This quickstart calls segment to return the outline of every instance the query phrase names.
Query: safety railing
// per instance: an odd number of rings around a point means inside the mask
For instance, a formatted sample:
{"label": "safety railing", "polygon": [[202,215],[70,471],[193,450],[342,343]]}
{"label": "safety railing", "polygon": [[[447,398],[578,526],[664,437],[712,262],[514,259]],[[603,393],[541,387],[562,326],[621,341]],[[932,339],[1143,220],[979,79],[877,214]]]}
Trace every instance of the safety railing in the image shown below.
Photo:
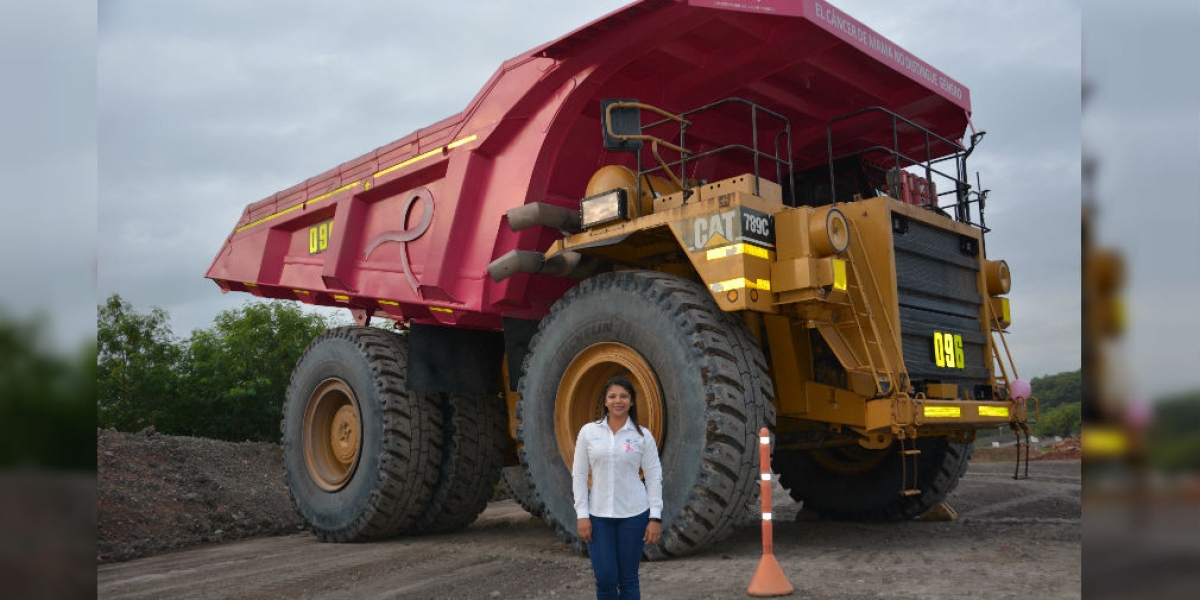
{"label": "safety railing", "polygon": [[[895,173],[895,184],[887,186],[889,195],[900,200],[902,196],[906,169],[915,167],[923,176],[933,200],[926,207],[949,217],[947,210],[953,209],[955,220],[966,223],[987,231],[984,215],[987,191],[971,186],[968,180],[966,161],[982,138],[983,132],[972,134],[969,147],[936,134],[924,127],[896,113],[881,107],[875,106],[851,112],[831,119],[827,125],[827,144],[831,195],[837,195],[835,162],[857,157],[876,165],[883,165]],[[835,125],[849,121],[873,116],[880,115],[886,120],[890,135],[890,142],[868,137],[865,145],[835,155]],[[937,186],[936,181],[945,181],[949,185]],[[972,215],[973,206],[978,216],[977,222]],[[901,135],[901,127],[908,129],[909,133]],[[952,163],[953,172],[943,165]],[[935,193],[938,187],[951,188]],[[913,155],[914,148],[920,155]],[[947,196],[950,202],[942,202]]]}
{"label": "safety railing", "polygon": [[[675,115],[644,104],[633,102],[616,102],[605,108],[610,111],[615,108],[632,107],[647,109],[665,118],[642,126],[638,135],[610,135],[624,139],[638,139],[650,141],[657,166],[643,169],[641,152],[637,152],[638,192],[640,198],[644,176],[661,173],[686,191],[695,181],[687,176],[688,166],[718,155],[736,152],[747,154],[752,164],[756,194],[760,193],[759,183],[764,168],[773,168],[776,182],[790,180],[793,174],[790,121],[782,115],[740,97],[730,97]],[[741,105],[749,110],[745,120],[749,130],[749,143],[706,140],[715,146],[702,151],[689,150],[689,131],[704,114],[728,105]],[[773,151],[765,151],[761,148],[760,131],[764,122],[774,123],[766,129],[772,139]],[[670,126],[678,126],[677,142],[668,142],[666,137],[675,137],[675,133],[658,135],[651,133]],[[664,160],[658,150],[659,146],[678,152],[679,158],[673,161]],[[731,134],[722,137],[737,137]]]}

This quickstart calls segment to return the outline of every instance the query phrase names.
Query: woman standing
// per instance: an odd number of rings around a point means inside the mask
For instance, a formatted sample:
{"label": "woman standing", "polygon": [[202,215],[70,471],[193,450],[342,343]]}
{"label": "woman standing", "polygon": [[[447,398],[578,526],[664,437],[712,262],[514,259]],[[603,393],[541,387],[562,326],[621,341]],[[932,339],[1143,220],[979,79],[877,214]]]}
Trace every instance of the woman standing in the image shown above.
{"label": "woman standing", "polygon": [[[643,546],[661,541],[662,470],[655,440],[650,432],[638,425],[636,418],[636,392],[631,382],[617,375],[606,382],[603,395],[604,415],[600,420],[585,424],[578,434],[572,470],[574,503],[578,518],[577,529],[580,536],[587,543],[596,581],[597,599],[640,600],[639,570]],[[588,481],[589,469],[593,477],[589,496]],[[645,483],[639,478],[639,468],[644,473]]]}

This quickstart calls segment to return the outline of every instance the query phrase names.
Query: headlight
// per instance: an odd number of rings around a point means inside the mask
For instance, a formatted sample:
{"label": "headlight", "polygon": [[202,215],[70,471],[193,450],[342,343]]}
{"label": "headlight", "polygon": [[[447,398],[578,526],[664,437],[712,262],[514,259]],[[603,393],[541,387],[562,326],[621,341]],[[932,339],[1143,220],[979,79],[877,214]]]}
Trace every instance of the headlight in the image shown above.
{"label": "headlight", "polygon": [[587,229],[599,225],[627,218],[628,214],[626,194],[625,190],[619,188],[583,199],[580,203],[582,219],[582,228]]}

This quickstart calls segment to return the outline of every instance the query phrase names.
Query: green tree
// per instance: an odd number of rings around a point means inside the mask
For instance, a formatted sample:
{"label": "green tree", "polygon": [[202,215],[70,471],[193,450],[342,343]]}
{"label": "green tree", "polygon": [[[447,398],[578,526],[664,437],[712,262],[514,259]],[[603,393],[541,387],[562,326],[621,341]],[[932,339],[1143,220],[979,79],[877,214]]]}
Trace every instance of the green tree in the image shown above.
{"label": "green tree", "polygon": [[298,304],[283,302],[249,302],[242,307],[222,312],[215,320],[213,328],[196,330],[189,341],[183,360],[184,389],[166,432],[238,441],[245,440],[278,441],[282,405],[293,367],[310,341],[330,325],[322,315],[304,313]]}
{"label": "green tree", "polygon": [[1149,433],[1148,450],[1152,464],[1157,468],[1170,472],[1185,471],[1200,473],[1200,405],[1200,391],[1194,390],[1173,395],[1159,400],[1154,406],[1155,411],[1153,424]]}
{"label": "green tree", "polygon": [[96,349],[89,342],[75,355],[47,351],[43,342],[44,331],[36,319],[18,323],[0,312],[0,466],[23,464],[54,468],[95,469],[96,465],[94,403],[96,384]]}
{"label": "green tree", "polygon": [[1030,381],[1033,395],[1038,399],[1041,411],[1044,414],[1061,405],[1080,402],[1082,391],[1082,373],[1080,369],[1070,372],[1064,372],[1035,378]]}
{"label": "green tree", "polygon": [[1072,403],[1061,404],[1047,411],[1043,410],[1040,417],[1034,427],[1034,434],[1041,436],[1071,436],[1079,433],[1081,426],[1081,403],[1077,401]]}
{"label": "green tree", "polygon": [[101,427],[113,427],[126,431],[134,431],[149,426],[159,427],[178,391],[181,348],[169,325],[169,314],[161,308],[153,308],[149,314],[139,314],[117,294],[112,294],[98,309],[97,346],[97,390],[96,397],[98,422]]}

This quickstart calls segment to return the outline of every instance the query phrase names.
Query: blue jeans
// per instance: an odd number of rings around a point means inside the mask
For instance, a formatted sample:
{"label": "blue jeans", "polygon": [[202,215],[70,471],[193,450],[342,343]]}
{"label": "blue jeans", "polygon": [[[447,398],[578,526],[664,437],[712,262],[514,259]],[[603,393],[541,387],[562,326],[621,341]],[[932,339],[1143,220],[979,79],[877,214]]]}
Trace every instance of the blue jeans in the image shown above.
{"label": "blue jeans", "polygon": [[644,544],[644,537],[649,519],[649,510],[635,516],[626,518],[608,518],[591,516],[592,529],[592,541],[587,545],[595,576],[598,600],[640,600],[640,587],[638,571]]}

